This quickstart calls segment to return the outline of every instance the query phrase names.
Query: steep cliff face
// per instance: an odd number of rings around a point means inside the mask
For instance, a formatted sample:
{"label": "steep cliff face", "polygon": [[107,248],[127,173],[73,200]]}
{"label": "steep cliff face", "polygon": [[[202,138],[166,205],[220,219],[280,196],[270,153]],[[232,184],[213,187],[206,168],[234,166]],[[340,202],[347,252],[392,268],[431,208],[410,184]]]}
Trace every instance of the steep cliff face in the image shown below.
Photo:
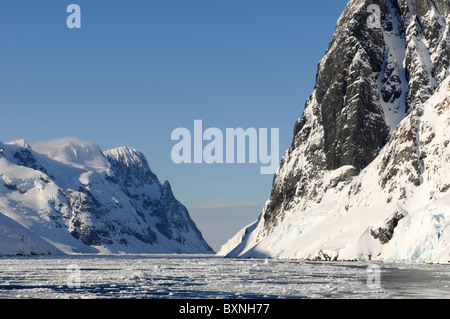
{"label": "steep cliff face", "polygon": [[[280,252],[286,250],[300,237],[308,237],[309,230],[328,216],[333,216],[343,210],[347,212],[352,205],[361,208],[362,201],[341,203],[336,199],[358,194],[363,186],[355,183],[370,166],[373,173],[383,177],[376,184],[391,197],[390,204],[399,201],[404,202],[412,196],[406,189],[421,186],[423,157],[417,145],[423,107],[449,75],[450,49],[449,34],[450,20],[450,3],[445,0],[397,0],[351,0],[339,20],[325,56],[319,64],[315,88],[305,106],[305,111],[295,125],[292,145],[285,153],[273,182],[272,192],[254,229],[233,242],[241,242],[236,247],[230,244],[223,247],[221,254],[238,255],[256,253],[263,246],[264,254],[291,256]],[[397,176],[406,174],[408,179],[403,187],[398,186]],[[300,252],[301,248],[296,246],[300,250],[291,255],[320,256],[319,251],[309,251],[306,255]],[[287,231],[286,226],[291,238],[281,240],[278,236],[281,229]],[[392,182],[398,189],[403,188],[405,193],[396,198]],[[379,209],[386,209],[391,215],[375,217],[385,219],[396,213],[382,205]],[[400,146],[385,153],[394,140]],[[334,202],[325,202],[332,192],[336,197]],[[384,156],[376,168],[372,165],[380,156]],[[391,162],[402,163],[400,167],[391,166]],[[269,242],[277,249],[266,249]],[[371,207],[378,204],[373,203],[363,202]],[[315,233],[319,242],[321,234]]]}
{"label": "steep cliff face", "polygon": [[[80,252],[181,253],[212,253],[211,249],[204,240],[185,207],[175,199],[168,182],[161,184],[156,175],[152,172],[144,155],[129,147],[116,148],[103,153],[96,144],[72,139],[61,139],[54,141],[37,143],[30,146],[23,141],[1,144],[0,167],[0,212],[9,222],[0,231],[12,243],[7,250],[19,253],[63,252],[67,253]],[[20,229],[23,235],[19,236],[12,229]]]}

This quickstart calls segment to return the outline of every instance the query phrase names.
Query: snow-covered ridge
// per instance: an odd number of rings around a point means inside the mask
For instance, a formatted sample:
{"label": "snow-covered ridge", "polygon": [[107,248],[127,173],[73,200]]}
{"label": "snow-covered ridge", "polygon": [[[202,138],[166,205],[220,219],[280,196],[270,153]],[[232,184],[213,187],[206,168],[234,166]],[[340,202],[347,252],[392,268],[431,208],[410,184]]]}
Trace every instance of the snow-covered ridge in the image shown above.
{"label": "snow-covered ridge", "polygon": [[146,160],[144,155],[140,152],[133,148],[127,147],[120,147],[118,148],[112,149],[104,152],[103,154],[108,158],[112,158],[116,161],[120,161],[124,163],[128,167],[135,165],[140,166],[145,166],[145,168],[148,168],[148,164]]}
{"label": "snow-covered ridge", "polygon": [[103,152],[97,144],[72,138],[65,138],[29,145],[22,140],[4,144],[0,143],[0,216],[2,220],[0,232],[0,253],[91,253],[102,252],[113,253],[122,252],[145,253],[212,253],[211,248],[207,244],[184,206],[176,200],[168,183],[161,185],[156,175],[152,172],[144,155],[133,148],[123,147]]}
{"label": "snow-covered ridge", "polygon": [[100,148],[97,144],[90,142],[84,141],[74,138],[63,138],[55,140],[35,143],[31,146],[33,150],[46,156],[56,161],[79,168],[91,167],[96,168],[104,167],[108,165],[106,158],[104,157]]}

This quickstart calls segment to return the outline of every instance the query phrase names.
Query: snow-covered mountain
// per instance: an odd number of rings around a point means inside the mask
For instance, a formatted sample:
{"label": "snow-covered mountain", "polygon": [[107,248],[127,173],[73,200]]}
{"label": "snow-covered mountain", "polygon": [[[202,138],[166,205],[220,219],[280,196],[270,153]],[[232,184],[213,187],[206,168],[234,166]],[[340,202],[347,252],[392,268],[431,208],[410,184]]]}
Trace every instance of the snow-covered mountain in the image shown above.
{"label": "snow-covered mountain", "polygon": [[315,88],[305,106],[305,111],[295,126],[293,143],[284,155],[273,182],[272,192],[259,219],[254,223],[244,228],[224,245],[218,254],[232,256],[259,256],[327,260],[390,260],[450,262],[450,153],[448,146],[450,139],[450,1],[443,0],[351,0],[340,18],[326,54],[319,65]]}
{"label": "snow-covered mountain", "polygon": [[122,147],[104,152],[94,143],[81,141],[73,138],[66,138],[47,142],[36,143],[30,146],[22,140],[4,144],[0,142],[0,254],[87,253],[212,253],[212,249],[207,244],[184,206],[176,200],[168,182],[161,184],[156,176],[150,169],[147,161],[143,154],[129,147]]}

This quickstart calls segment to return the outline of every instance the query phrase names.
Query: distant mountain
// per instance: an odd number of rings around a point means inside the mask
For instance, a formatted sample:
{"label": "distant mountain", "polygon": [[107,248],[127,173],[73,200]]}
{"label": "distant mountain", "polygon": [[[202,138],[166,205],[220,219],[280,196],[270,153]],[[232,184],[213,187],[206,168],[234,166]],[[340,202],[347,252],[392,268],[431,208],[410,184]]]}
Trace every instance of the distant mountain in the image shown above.
{"label": "distant mountain", "polygon": [[450,140],[449,78],[450,72],[450,4],[449,0],[351,0],[339,20],[325,56],[319,64],[314,91],[306,103],[304,113],[295,125],[293,142],[284,155],[274,179],[271,195],[258,221],[244,228],[223,246],[219,254],[231,256],[264,256],[321,260],[389,260],[450,262],[450,154],[448,145]]}
{"label": "distant mountain", "polygon": [[186,208],[176,200],[168,182],[161,184],[156,175],[152,172],[144,155],[132,148],[122,147],[104,152],[94,143],[81,141],[73,138],[66,138],[47,142],[36,143],[31,146],[21,140],[4,144],[0,142],[0,254],[84,253],[213,253],[190,217]]}
{"label": "distant mountain", "polygon": [[231,206],[208,208],[192,208],[189,210],[192,218],[197,221],[197,225],[201,228],[204,237],[208,243],[215,251],[219,251],[224,242],[238,230],[241,226],[254,220],[259,214],[261,210],[261,206],[243,205],[238,205],[236,206]]}

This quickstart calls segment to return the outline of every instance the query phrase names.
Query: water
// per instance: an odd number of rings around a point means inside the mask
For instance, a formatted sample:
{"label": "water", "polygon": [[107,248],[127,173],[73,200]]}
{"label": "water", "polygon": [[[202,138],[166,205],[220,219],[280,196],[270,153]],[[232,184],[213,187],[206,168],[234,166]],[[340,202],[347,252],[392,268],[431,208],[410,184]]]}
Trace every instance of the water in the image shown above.
{"label": "water", "polygon": [[223,298],[227,299],[296,298],[360,298],[450,298],[450,265],[401,264],[376,264],[348,262],[316,262],[248,259],[227,259],[210,256],[162,255],[115,255],[109,256],[87,255],[64,256],[0,257],[0,298],[46,298],[99,298],[206,299]]}

